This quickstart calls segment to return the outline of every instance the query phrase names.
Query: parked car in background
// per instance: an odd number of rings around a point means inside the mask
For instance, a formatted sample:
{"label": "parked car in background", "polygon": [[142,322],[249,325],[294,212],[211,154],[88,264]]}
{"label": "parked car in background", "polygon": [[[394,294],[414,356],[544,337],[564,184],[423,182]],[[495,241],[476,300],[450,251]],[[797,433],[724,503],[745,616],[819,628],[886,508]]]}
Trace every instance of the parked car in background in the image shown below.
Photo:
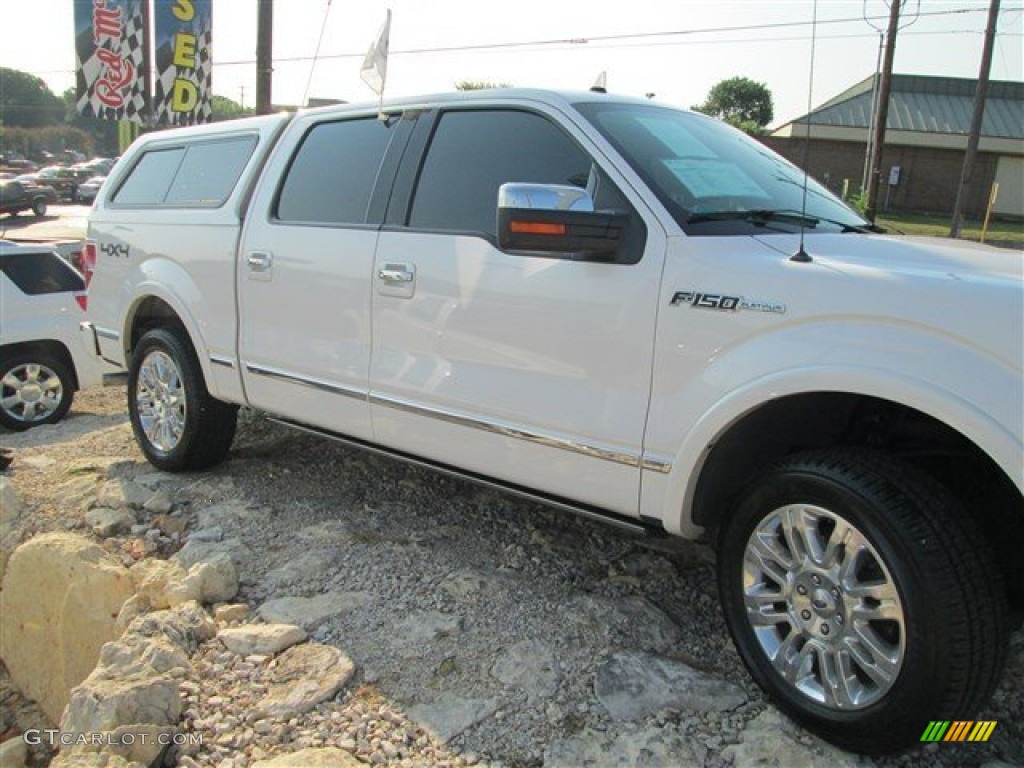
{"label": "parked car in background", "polygon": [[90,176],[102,175],[106,176],[116,163],[116,159],[97,157],[81,163],[72,166],[73,170],[89,171]]}
{"label": "parked car in background", "polygon": [[78,202],[85,204],[92,204],[100,188],[107,177],[104,175],[98,175],[90,178],[78,186]]}
{"label": "parked car in background", "polygon": [[54,251],[45,246],[29,246],[0,242],[0,341],[0,426],[20,431],[39,425],[56,423],[68,413],[76,390],[100,384],[101,369],[87,347],[85,337],[79,332],[79,324],[85,317],[86,298],[84,277]]}
{"label": "parked car in background", "polygon": [[23,211],[31,210],[35,216],[40,217],[45,215],[49,204],[57,203],[57,193],[50,187],[37,185],[33,183],[15,180],[0,180],[0,214],[9,214],[14,216]]}
{"label": "parked car in background", "polygon": [[[73,202],[77,200],[78,185],[88,179],[93,173],[87,170],[81,170],[77,171],[71,168],[60,166],[47,166],[34,174],[30,174],[31,179],[37,183],[52,187],[56,191],[58,198]],[[26,177],[18,177],[20,181]]]}

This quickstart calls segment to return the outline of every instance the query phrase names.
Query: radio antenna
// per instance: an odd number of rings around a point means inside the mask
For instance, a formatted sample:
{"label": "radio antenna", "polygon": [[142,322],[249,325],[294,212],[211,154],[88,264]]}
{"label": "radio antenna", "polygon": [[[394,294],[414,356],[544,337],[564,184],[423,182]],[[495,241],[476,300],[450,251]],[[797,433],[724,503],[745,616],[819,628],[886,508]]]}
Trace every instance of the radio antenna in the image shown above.
{"label": "radio antenna", "polygon": [[817,0],[814,0],[812,15],[812,26],[806,123],[803,159],[804,183],[803,182],[800,228],[799,250],[791,257],[791,261],[807,263],[812,261],[812,257],[805,251],[806,216],[809,175],[809,161],[810,139],[813,103],[813,91],[817,20]]}

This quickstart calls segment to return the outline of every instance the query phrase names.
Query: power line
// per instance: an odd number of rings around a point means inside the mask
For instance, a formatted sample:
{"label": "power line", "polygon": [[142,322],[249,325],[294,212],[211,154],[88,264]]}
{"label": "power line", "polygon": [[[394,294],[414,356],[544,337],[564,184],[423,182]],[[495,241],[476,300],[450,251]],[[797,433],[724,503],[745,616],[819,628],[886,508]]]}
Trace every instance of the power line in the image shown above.
{"label": "power line", "polygon": [[[578,50],[585,46],[589,50],[617,48],[693,45],[712,45],[759,42],[787,42],[805,40],[806,36],[765,37],[761,36],[720,39],[650,42],[616,42],[652,38],[702,35],[741,31],[803,27],[811,25],[809,21],[793,21],[759,25],[749,25],[707,28],[692,30],[628,33],[609,35],[527,41],[521,41],[444,47],[391,50],[389,55],[418,55],[438,53],[497,50],[516,48],[549,48],[553,50]],[[319,59],[363,58],[366,51],[322,55],[318,57],[304,56],[275,57],[274,62],[279,64],[307,62]],[[962,8],[940,11],[921,12],[922,17],[952,16],[987,12],[986,8]],[[906,32],[905,36],[965,34],[983,34],[983,31],[961,29]],[[819,35],[817,39],[848,39],[874,37],[874,33],[849,33],[829,35]],[[212,61],[214,67],[253,65],[256,59]],[[818,20],[818,25],[827,24],[863,23],[864,17]],[[75,69],[59,69],[33,72],[37,76],[52,74],[67,74]],[[1024,12],[1024,6],[1001,9],[1000,14]],[[1000,37],[1021,37],[1021,33],[1000,33]]]}
{"label": "power line", "polygon": [[[579,37],[546,39],[530,41],[517,41],[451,46],[404,49],[392,49],[388,55],[416,55],[459,52],[559,46],[577,47],[582,46],[595,47],[592,43],[602,43],[620,40],[638,40],[659,37],[678,37],[744,31],[753,31],[812,26],[807,19],[766,24],[725,26],[687,30],[656,31]],[[961,8],[938,11],[921,12],[920,17],[934,17],[984,13],[988,10],[981,8]],[[862,23],[864,18],[859,16],[817,21],[817,25],[834,24]],[[321,55],[320,59],[360,58],[365,56],[365,51]],[[310,56],[275,57],[275,62],[282,63],[311,61]],[[218,62],[213,64],[223,66],[253,64],[253,59]],[[1024,11],[1022,6],[1004,9],[1007,13]],[[886,19],[888,17],[868,17]]]}

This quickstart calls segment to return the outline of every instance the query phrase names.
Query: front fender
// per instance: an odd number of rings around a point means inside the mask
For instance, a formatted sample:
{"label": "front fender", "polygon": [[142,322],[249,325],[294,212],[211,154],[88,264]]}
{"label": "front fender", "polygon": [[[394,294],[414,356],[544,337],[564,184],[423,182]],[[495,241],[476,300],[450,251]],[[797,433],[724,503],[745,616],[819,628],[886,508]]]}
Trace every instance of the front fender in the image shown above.
{"label": "front fender", "polygon": [[[913,408],[951,427],[980,448],[1024,491],[1022,464],[1024,396],[1020,371],[964,341],[912,326],[897,327],[849,320],[823,326],[816,324],[769,333],[721,353],[689,384],[665,391],[662,399],[652,404],[652,427],[647,445],[654,456],[673,456],[669,473],[644,472],[643,514],[662,520],[666,530],[693,538],[702,531],[691,519],[696,487],[710,450],[732,425],[767,402],[791,395],[831,392],[871,396]],[[674,442],[675,450],[658,450]]]}

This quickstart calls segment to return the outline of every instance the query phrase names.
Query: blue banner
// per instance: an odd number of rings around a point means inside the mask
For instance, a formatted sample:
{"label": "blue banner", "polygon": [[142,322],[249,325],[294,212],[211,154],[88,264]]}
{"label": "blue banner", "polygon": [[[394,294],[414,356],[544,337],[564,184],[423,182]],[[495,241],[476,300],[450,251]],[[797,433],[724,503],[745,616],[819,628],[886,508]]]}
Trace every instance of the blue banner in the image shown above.
{"label": "blue banner", "polygon": [[212,91],[211,65],[212,13],[212,0],[154,0],[155,75],[153,101],[155,122],[169,125],[186,125],[209,122],[212,115],[211,101]]}

